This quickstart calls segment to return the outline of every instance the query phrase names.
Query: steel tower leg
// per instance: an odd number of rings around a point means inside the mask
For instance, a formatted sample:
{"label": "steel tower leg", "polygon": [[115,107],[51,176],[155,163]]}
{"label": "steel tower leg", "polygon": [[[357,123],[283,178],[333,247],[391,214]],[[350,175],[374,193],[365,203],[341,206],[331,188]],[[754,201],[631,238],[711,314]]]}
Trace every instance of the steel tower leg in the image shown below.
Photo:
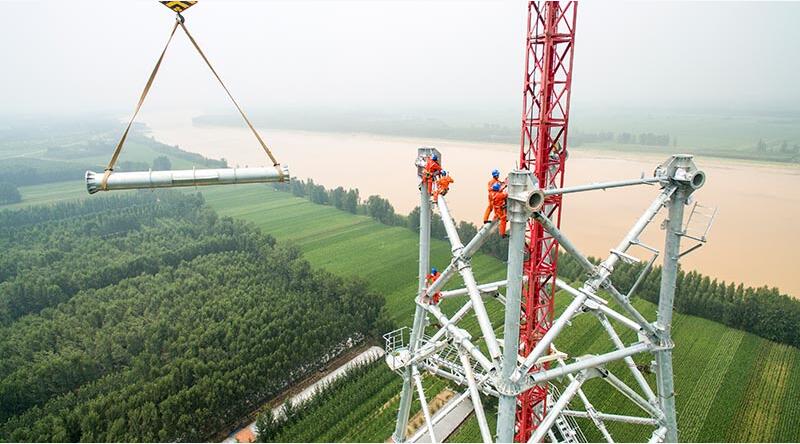
{"label": "steel tower leg", "polygon": [[655,353],[657,369],[657,378],[658,400],[665,417],[666,435],[664,439],[668,442],[678,442],[678,435],[674,391],[672,359],[671,325],[680,251],[680,241],[684,211],[684,206],[689,193],[681,186],[673,195],[669,203],[669,207],[664,254],[664,262],[661,275],[660,294],[657,317],[657,325],[660,331],[661,343],[661,349]]}
{"label": "steel tower leg", "polygon": [[[519,351],[519,341],[522,287],[523,281],[522,269],[524,256],[525,242],[525,231],[530,214],[519,202],[509,199],[508,204],[510,226],[507,271],[507,285],[505,310],[503,359],[501,373],[502,382],[510,384],[510,379],[516,368]],[[497,430],[497,441],[501,443],[508,443],[513,441],[515,430],[517,399],[516,395],[501,395],[499,399]],[[522,193],[530,182],[530,171],[514,171],[508,175],[508,186],[510,195]]]}
{"label": "steel tower leg", "polygon": [[[421,297],[426,289],[426,277],[430,269],[430,239],[431,217],[431,198],[424,184],[420,189],[420,211],[418,289],[417,298]],[[396,425],[393,437],[394,442],[405,442],[405,430],[408,422],[413,392],[413,383],[411,366],[407,366],[403,374],[403,383]],[[409,352],[413,352],[416,348],[424,330],[427,320],[427,312],[417,303],[409,343]],[[420,147],[418,159],[425,158],[430,154],[431,149]]]}

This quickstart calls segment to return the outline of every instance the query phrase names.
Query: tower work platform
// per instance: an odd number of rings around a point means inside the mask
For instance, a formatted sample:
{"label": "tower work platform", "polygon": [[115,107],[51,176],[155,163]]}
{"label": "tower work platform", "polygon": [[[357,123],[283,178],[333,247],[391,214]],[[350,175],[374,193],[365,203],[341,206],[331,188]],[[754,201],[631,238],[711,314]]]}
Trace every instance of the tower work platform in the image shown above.
{"label": "tower work platform", "polygon": [[[607,423],[620,422],[643,426],[652,442],[661,442],[677,431],[671,361],[673,344],[670,331],[678,263],[681,237],[687,237],[684,227],[684,209],[691,195],[705,184],[705,175],[688,155],[674,155],[655,168],[651,177],[540,190],[528,170],[513,170],[507,178],[508,198],[509,246],[506,279],[482,284],[474,278],[471,259],[497,227],[498,220],[487,223],[467,243],[461,240],[444,195],[433,205],[426,186],[420,186],[420,215],[419,272],[413,325],[385,334],[388,366],[404,378],[393,441],[402,442],[419,438],[404,436],[414,394],[421,401],[426,432],[436,443],[436,425],[447,418],[448,408],[430,415],[421,378],[428,375],[447,379],[464,388],[460,398],[471,401],[483,442],[505,442],[501,436],[515,436],[518,425],[499,408],[497,430],[490,430],[480,396],[514,399],[534,386],[546,387],[547,397],[538,413],[542,418],[527,442],[584,442],[586,438],[577,421],[593,425],[607,442],[614,442]],[[630,186],[650,186],[658,190],[654,199],[605,259],[595,264],[544,214],[548,197]],[[575,287],[557,277],[551,284],[571,300],[530,352],[524,353],[519,341],[522,290],[527,279],[523,274],[525,230],[532,219],[557,241],[564,253],[573,256],[585,271],[583,285]],[[649,320],[632,305],[631,297],[661,252],[640,242],[639,236],[665,207],[667,211],[659,303],[656,320]],[[580,315],[595,319],[609,339],[610,349],[592,354],[577,354],[568,349],[557,349],[555,343]],[[451,246],[451,261],[432,283],[425,282],[430,265],[430,227],[434,206],[439,212]],[[618,391],[640,411],[638,415],[597,410],[583,388],[590,384],[605,384]],[[621,261],[644,263],[634,285],[625,294],[612,283],[615,266]],[[645,354],[655,358],[656,387],[652,388],[632,357]],[[441,153],[433,148],[419,148],[415,166],[424,165],[434,154],[441,160]],[[490,317],[487,304],[503,304],[504,320]],[[456,275],[460,276],[463,288],[443,289]],[[637,248],[650,257],[647,261],[635,258]],[[619,335],[618,329],[629,330],[635,334]],[[702,237],[692,236],[693,240],[705,241],[706,229]],[[630,373],[621,379],[619,367]],[[624,366],[610,366],[621,361]]]}

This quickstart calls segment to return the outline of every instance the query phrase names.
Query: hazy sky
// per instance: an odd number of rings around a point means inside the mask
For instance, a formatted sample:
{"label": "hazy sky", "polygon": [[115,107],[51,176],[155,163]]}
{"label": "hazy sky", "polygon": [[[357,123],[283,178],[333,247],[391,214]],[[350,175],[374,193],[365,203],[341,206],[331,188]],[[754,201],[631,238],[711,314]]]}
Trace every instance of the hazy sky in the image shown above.
{"label": "hazy sky", "polygon": [[[461,109],[467,112],[517,111],[520,106],[526,1],[257,1],[203,0],[186,13],[187,24],[244,107],[253,110],[272,107],[386,108],[392,110]],[[739,108],[775,106],[797,110],[800,102],[800,3],[592,2],[579,4],[573,94],[573,109],[627,106],[687,107],[718,106]],[[124,114],[131,110],[173,23],[173,14],[154,0],[109,1],[0,1],[0,112],[7,114],[47,112],[83,112],[106,111]],[[180,31],[169,51],[145,110],[189,109],[207,112],[230,110],[226,97]]]}

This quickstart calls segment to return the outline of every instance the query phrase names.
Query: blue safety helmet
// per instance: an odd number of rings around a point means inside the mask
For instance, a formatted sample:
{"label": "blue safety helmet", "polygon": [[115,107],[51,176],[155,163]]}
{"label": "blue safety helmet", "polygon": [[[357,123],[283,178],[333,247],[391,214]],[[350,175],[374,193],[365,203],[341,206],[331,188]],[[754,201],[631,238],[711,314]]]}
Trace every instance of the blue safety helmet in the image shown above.
{"label": "blue safety helmet", "polygon": [[499,170],[495,169],[491,173],[494,178],[495,178],[499,177],[500,173]]}
{"label": "blue safety helmet", "polygon": [[436,154],[434,154],[431,156],[432,160],[437,161],[438,161],[438,155]]}
{"label": "blue safety helmet", "polygon": [[495,183],[492,187],[492,190],[495,191],[499,191],[501,189],[501,185],[499,183]]}
{"label": "blue safety helmet", "polygon": [[433,267],[431,270],[431,274],[437,274],[438,272],[437,268]]}
{"label": "blue safety helmet", "polygon": [[447,174],[448,173],[444,170],[440,170],[440,174],[443,176],[446,176]]}

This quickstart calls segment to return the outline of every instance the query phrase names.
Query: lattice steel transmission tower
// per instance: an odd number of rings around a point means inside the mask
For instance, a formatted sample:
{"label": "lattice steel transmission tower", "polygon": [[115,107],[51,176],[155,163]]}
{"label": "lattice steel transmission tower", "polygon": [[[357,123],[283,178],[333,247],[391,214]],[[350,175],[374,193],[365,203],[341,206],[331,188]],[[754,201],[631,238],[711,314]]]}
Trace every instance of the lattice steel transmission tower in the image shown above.
{"label": "lattice steel transmission tower", "polygon": [[[521,437],[517,411],[522,394],[538,388],[546,394],[529,437],[520,442],[580,442],[586,440],[575,418],[590,422],[607,442],[614,442],[608,423],[619,422],[651,428],[650,442],[677,441],[672,359],[671,322],[679,258],[705,244],[713,216],[698,234],[690,231],[691,215],[685,224],[684,209],[693,193],[705,184],[705,174],[697,168],[691,156],[677,154],[656,167],[651,177],[566,187],[540,189],[530,170],[513,170],[508,177],[508,200],[509,242],[506,280],[480,284],[474,276],[471,260],[495,229],[499,221],[485,224],[469,242],[462,242],[444,195],[434,205],[425,186],[420,187],[419,283],[411,332],[405,327],[386,334],[387,365],[404,378],[393,441],[397,442],[436,442],[437,436],[446,438],[452,430],[437,431],[437,426],[453,422],[449,417],[466,403],[474,410],[483,442],[510,442]],[[592,263],[547,215],[549,198],[566,194],[641,185],[658,186],[658,195],[603,261]],[[551,284],[572,299],[530,351],[520,348],[520,330],[526,321],[522,316],[523,289],[530,278],[523,275],[526,235],[532,219],[568,254],[574,257],[586,274],[581,286],[575,287],[553,275]],[[656,321],[650,321],[632,305],[631,298],[648,274],[661,252],[639,240],[642,233],[665,206],[669,210],[663,225],[665,241]],[[599,324],[597,334],[606,333],[608,350],[591,354],[554,345],[560,335],[580,316],[594,318]],[[429,284],[425,279],[430,266],[430,237],[433,208],[437,208],[451,246],[452,257],[448,266]],[[582,387],[602,380],[641,410],[639,415],[597,410]],[[431,412],[422,380],[427,373],[467,387],[465,391],[439,410]],[[632,285],[623,293],[612,282],[613,269],[621,262],[641,265]],[[496,397],[499,401],[496,435],[489,428],[480,395]],[[407,430],[414,392],[418,397],[425,428]],[[420,148],[416,163],[419,171],[433,155],[443,158],[436,148]],[[500,328],[497,316],[491,317],[487,305],[498,303],[504,306],[502,338],[496,333]],[[464,287],[444,290],[444,286],[459,274]],[[637,364],[632,357],[649,354],[656,359],[648,364]],[[681,253],[680,240],[684,237],[699,242]],[[631,250],[642,249],[649,259],[640,261]],[[644,373],[654,371],[655,391]],[[569,403],[579,398],[582,410]],[[464,322],[474,315],[475,323]],[[467,295],[463,305],[457,301]]]}
{"label": "lattice steel transmission tower", "polygon": [[[436,442],[452,433],[452,424],[461,422],[465,405],[474,412],[483,442],[575,442],[586,441],[578,422],[596,427],[598,437],[613,443],[611,422],[644,427],[650,442],[675,442],[678,438],[672,368],[671,322],[679,259],[704,244],[717,210],[713,211],[704,229],[692,225],[694,208],[684,224],[684,209],[695,191],[704,185],[706,177],[689,155],[675,154],[656,167],[651,175],[633,179],[564,187],[564,179],[577,2],[529,2],[521,145],[519,166],[507,177],[509,238],[506,279],[480,284],[474,276],[471,259],[497,227],[498,219],[483,225],[471,240],[462,242],[444,195],[434,204],[426,186],[420,186],[419,272],[413,325],[385,334],[388,366],[404,378],[393,439],[397,442]],[[659,193],[604,260],[593,264],[560,229],[562,197],[566,194],[631,186],[656,186]],[[425,281],[430,264],[431,220],[435,208],[440,214],[452,252],[450,262],[432,282]],[[604,351],[569,350],[570,344],[557,341],[579,316],[594,319],[595,334],[607,336]],[[656,319],[650,321],[630,302],[659,257],[663,257]],[[594,383],[609,385],[637,408],[638,414],[598,410],[583,388]],[[422,379],[426,374],[446,379],[467,389],[437,411],[429,408]],[[571,255],[584,272],[582,284],[576,288],[558,277],[558,251]],[[668,213],[661,227],[665,232],[663,252],[640,241],[641,235],[664,207]],[[615,267],[621,263],[633,264],[638,273],[624,293],[613,283]],[[490,431],[481,396],[498,397],[497,429]],[[429,159],[445,160],[436,148],[420,147],[415,163],[420,178]],[[413,395],[417,393],[424,427],[408,428]],[[554,297],[557,290],[570,300],[558,317],[554,313]],[[445,290],[444,286],[458,275],[464,286]],[[679,250],[682,237],[698,243],[684,251]],[[496,309],[497,303],[503,306],[502,326]],[[645,363],[633,361],[635,356],[649,358]]]}

